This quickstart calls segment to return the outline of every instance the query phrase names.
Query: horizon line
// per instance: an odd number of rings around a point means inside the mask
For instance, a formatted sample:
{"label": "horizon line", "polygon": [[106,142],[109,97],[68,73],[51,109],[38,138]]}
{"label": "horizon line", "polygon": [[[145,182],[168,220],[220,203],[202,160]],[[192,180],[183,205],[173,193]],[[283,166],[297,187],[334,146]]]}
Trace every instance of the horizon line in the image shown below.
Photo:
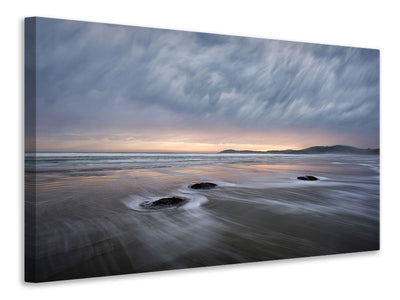
{"label": "horizon line", "polygon": [[25,150],[24,153],[83,153],[218,153],[222,151],[230,150],[239,151],[255,151],[260,152],[279,151],[298,150],[302,150],[314,147],[323,147],[344,146],[351,147],[361,149],[380,149],[380,147],[368,147],[362,148],[354,146],[347,145],[341,144],[336,144],[334,145],[315,145],[299,149],[288,148],[282,149],[256,150],[246,149],[242,150],[230,149],[226,149],[215,151],[173,151],[163,150],[159,151],[155,150],[147,150],[139,151],[135,150],[129,151],[107,150],[103,151],[93,150],[66,150],[68,149],[62,150]]}

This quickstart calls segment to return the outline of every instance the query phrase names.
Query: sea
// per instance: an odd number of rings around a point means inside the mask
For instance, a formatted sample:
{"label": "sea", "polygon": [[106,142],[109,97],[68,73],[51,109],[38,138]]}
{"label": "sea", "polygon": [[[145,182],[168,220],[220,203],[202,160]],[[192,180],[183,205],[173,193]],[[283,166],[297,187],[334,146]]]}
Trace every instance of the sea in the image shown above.
{"label": "sea", "polygon": [[[379,217],[380,172],[379,155],[321,154],[239,154],[171,153],[38,153],[25,153],[25,236],[26,280],[31,281],[47,281],[210,266],[375,250],[379,249],[380,234]],[[187,200],[184,205],[149,209],[142,205],[166,197],[179,197]],[[217,185],[214,189],[201,190],[191,189],[191,184],[209,181]],[[308,175],[318,177],[317,181],[301,181],[297,177]]]}

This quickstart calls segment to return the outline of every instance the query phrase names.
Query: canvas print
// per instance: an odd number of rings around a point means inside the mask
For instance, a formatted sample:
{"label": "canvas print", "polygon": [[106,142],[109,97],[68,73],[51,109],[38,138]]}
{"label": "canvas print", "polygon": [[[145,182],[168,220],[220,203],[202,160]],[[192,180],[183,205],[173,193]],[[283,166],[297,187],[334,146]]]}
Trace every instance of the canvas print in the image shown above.
{"label": "canvas print", "polygon": [[379,250],[379,195],[380,191],[379,108],[380,61],[379,50],[234,36],[74,21],[35,17],[25,19],[25,280],[31,282],[39,282],[274,260],[374,250]]}

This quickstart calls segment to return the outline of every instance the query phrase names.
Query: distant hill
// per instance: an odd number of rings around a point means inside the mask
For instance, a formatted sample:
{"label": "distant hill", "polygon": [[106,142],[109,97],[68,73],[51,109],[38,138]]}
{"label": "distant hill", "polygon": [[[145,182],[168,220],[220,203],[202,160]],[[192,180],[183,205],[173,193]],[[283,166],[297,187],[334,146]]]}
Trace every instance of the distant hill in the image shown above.
{"label": "distant hill", "polygon": [[232,149],[226,150],[219,152],[221,154],[237,153],[246,154],[379,154],[381,149],[362,149],[354,147],[343,145],[335,145],[333,146],[315,146],[300,150],[281,150],[259,151],[245,150],[241,151],[237,151]]}

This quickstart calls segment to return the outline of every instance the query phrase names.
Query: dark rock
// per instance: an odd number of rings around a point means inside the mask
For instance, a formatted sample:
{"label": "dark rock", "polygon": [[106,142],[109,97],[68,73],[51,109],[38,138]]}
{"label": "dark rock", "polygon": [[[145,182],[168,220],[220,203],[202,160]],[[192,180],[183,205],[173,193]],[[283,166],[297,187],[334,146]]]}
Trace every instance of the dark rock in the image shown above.
{"label": "dark rock", "polygon": [[145,202],[141,204],[142,207],[152,209],[163,208],[174,207],[178,207],[184,205],[188,200],[184,198],[174,197],[168,197],[166,198],[162,198],[158,200],[151,202]]}
{"label": "dark rock", "polygon": [[202,183],[197,183],[190,186],[190,188],[195,189],[211,189],[216,187],[217,185],[218,184],[207,182],[200,182]]}
{"label": "dark rock", "polygon": [[296,178],[299,180],[311,181],[315,181],[319,179],[313,176],[300,176]]}

